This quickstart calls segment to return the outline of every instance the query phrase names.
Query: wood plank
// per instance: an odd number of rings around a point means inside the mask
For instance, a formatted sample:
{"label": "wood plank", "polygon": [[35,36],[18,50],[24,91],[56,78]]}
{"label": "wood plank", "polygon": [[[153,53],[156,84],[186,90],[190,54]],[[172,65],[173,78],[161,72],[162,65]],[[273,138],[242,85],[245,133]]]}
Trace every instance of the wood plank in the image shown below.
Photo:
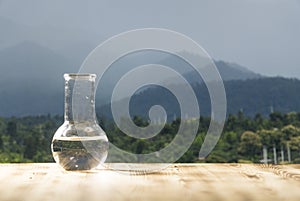
{"label": "wood plank", "polygon": [[[0,201],[37,200],[62,200],[66,201],[70,200],[75,201],[89,200],[93,201],[106,200],[201,200],[209,201],[218,200],[270,200],[275,201],[279,200],[300,201],[300,165],[285,165],[281,166],[265,165],[237,164],[173,164],[169,167],[161,171],[148,174],[141,174],[141,172],[128,172],[114,171],[107,169],[100,169],[89,171],[83,171],[69,172],[63,170],[55,164],[0,164]],[[119,164],[120,167],[127,164]],[[148,166],[152,164],[144,164]]]}

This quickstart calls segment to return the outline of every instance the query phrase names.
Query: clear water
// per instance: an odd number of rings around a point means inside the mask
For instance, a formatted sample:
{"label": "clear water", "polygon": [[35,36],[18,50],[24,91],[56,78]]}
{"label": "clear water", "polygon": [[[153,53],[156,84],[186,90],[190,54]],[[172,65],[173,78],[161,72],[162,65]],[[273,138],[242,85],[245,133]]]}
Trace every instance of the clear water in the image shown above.
{"label": "clear water", "polygon": [[62,137],[53,139],[52,146],[52,150],[53,156],[56,162],[60,164],[64,169],[69,170],[88,170],[96,167],[105,161],[108,153],[108,141],[106,137],[100,136],[95,137]]}

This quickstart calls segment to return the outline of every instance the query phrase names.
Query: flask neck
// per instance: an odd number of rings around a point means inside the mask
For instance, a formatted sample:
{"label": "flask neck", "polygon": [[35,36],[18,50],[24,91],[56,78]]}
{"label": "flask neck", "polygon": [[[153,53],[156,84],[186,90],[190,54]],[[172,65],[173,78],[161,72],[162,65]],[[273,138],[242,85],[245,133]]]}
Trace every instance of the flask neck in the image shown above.
{"label": "flask neck", "polygon": [[95,104],[95,74],[65,74],[65,112],[64,117],[66,122],[72,123],[96,123]]}

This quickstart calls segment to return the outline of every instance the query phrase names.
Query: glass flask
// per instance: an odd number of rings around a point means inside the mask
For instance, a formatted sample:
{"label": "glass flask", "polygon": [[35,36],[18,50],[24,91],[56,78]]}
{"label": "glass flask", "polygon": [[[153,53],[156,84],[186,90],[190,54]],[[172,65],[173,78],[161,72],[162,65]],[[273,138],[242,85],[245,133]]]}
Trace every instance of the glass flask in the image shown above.
{"label": "glass flask", "polygon": [[65,103],[64,122],[58,129],[54,135],[51,146],[53,156],[56,162],[66,170],[88,170],[94,168],[103,163],[107,158],[109,142],[105,133],[98,124],[95,111],[95,82],[96,74],[64,74],[65,82]]}

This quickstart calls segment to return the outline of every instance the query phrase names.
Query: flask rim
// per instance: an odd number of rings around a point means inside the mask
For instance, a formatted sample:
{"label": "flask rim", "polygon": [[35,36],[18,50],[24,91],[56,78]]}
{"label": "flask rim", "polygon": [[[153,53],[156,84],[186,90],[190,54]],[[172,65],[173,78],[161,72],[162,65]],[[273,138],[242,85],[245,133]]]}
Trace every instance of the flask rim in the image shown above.
{"label": "flask rim", "polygon": [[86,73],[66,73],[63,75],[65,80],[78,79],[82,80],[86,80],[95,79],[96,78],[96,74]]}

